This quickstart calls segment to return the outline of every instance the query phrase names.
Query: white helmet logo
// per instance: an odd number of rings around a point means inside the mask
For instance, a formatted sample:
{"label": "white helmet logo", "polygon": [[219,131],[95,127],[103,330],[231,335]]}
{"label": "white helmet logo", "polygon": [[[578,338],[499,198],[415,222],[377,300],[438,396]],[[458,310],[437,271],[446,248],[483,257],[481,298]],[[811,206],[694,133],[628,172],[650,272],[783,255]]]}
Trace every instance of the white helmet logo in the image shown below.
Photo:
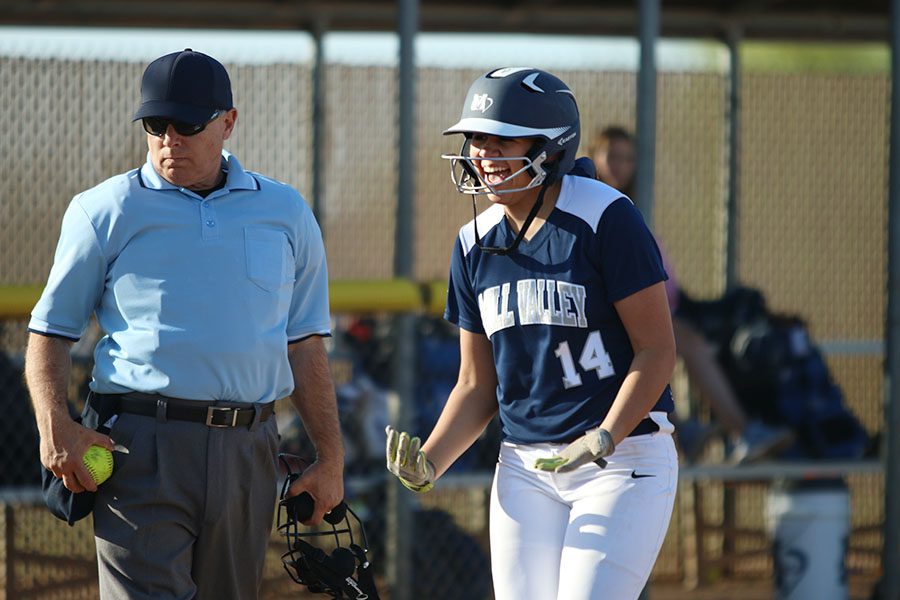
{"label": "white helmet logo", "polygon": [[534,91],[539,92],[544,92],[544,90],[535,83],[535,81],[540,73],[532,73],[524,78],[522,83]]}
{"label": "white helmet logo", "polygon": [[470,107],[470,111],[479,111],[483,113],[493,104],[493,99],[488,96],[486,92],[483,94],[475,94],[472,100]]}

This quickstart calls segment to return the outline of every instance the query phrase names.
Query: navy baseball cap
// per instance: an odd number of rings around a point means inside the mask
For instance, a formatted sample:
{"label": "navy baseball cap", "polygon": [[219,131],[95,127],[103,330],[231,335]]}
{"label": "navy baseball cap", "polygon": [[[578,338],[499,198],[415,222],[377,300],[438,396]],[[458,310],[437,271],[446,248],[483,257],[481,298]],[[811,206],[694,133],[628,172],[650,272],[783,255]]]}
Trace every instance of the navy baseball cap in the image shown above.
{"label": "navy baseball cap", "polygon": [[64,486],[62,479],[58,478],[42,465],[41,469],[42,475],[42,494],[46,505],[54,516],[66,522],[71,526],[76,522],[90,515],[93,511],[96,496],[96,492],[85,491],[78,493],[73,493]]}
{"label": "navy baseball cap", "polygon": [[144,72],[141,85],[141,105],[132,118],[136,121],[145,117],[162,117],[194,124],[206,122],[214,111],[233,108],[233,103],[230,79],[223,65],[212,57],[188,48],[183,51],[172,53],[158,58],[149,64]]}

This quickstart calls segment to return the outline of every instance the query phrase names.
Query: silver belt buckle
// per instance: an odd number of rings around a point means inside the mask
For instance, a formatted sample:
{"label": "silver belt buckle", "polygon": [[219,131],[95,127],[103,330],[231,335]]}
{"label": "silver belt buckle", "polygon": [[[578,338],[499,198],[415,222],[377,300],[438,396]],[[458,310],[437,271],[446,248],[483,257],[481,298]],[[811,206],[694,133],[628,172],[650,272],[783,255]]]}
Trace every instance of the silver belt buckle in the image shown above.
{"label": "silver belt buckle", "polygon": [[[205,424],[210,427],[216,427],[223,428],[234,427],[236,426],[239,410],[235,408],[210,406],[208,409]],[[218,422],[214,423],[213,420],[216,413],[215,411],[231,411],[231,422],[219,423]]]}

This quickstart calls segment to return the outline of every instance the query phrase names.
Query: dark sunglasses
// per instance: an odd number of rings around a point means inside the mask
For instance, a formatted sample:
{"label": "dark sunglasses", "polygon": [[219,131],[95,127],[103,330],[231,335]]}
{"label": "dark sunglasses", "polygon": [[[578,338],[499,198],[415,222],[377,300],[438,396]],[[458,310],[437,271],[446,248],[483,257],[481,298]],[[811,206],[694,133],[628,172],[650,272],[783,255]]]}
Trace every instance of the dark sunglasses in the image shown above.
{"label": "dark sunglasses", "polygon": [[201,133],[207,126],[210,123],[219,117],[225,111],[221,110],[216,110],[208,120],[198,124],[188,123],[183,121],[162,117],[146,117],[142,119],[143,128],[148,133],[157,137],[163,137],[171,124],[177,134],[183,136],[192,136]]}

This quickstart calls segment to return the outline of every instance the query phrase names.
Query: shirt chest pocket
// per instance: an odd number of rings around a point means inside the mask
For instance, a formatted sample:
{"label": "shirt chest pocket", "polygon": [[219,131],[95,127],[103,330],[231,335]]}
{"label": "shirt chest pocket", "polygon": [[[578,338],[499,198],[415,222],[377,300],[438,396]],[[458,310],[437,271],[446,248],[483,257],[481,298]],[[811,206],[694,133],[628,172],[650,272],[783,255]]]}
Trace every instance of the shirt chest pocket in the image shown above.
{"label": "shirt chest pocket", "polygon": [[266,291],[277,291],[294,280],[293,257],[287,237],[282,231],[271,229],[252,227],[244,228],[247,276],[256,285]]}

